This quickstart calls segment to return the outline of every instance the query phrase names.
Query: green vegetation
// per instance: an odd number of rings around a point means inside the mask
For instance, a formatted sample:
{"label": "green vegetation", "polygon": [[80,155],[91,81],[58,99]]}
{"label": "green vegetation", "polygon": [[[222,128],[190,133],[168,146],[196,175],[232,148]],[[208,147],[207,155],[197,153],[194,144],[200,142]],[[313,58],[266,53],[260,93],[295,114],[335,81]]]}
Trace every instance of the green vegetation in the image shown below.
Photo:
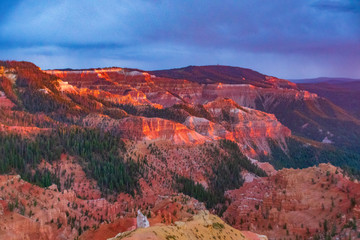
{"label": "green vegetation", "polygon": [[37,170],[34,175],[30,169],[35,169],[42,159],[44,159],[50,162],[60,159],[61,153],[68,153],[72,155],[81,157],[84,161],[84,168],[87,174],[98,182],[99,187],[106,192],[125,192],[133,194],[135,189],[138,189],[137,180],[142,171],[144,163],[140,161],[136,163],[130,159],[126,161],[122,158],[120,153],[125,151],[124,143],[119,138],[106,133],[91,129],[83,129],[74,127],[55,130],[49,135],[45,134],[39,134],[32,140],[24,138],[18,135],[8,135],[0,134],[0,154],[1,156],[0,173],[8,173],[15,171],[19,174],[26,180],[43,187],[47,187],[53,183],[58,184],[59,182],[58,176],[52,174],[47,170]]}
{"label": "green vegetation", "polygon": [[49,136],[43,135],[39,135],[33,140],[27,139],[22,137],[18,135],[6,135],[0,132],[0,155],[2,156],[1,160],[0,169],[1,174],[8,173],[14,170],[23,176],[30,174],[28,166],[34,168],[40,163],[41,159],[46,159],[51,162],[56,159],[59,159],[61,152],[61,148],[55,145],[51,144],[51,140]]}
{"label": "green vegetation", "polygon": [[316,147],[310,144],[305,143],[300,141],[293,138],[288,138],[287,141],[288,151],[284,152],[273,140],[269,140],[269,144],[272,152],[271,156],[262,156],[261,161],[269,161],[276,169],[287,168],[303,168],[310,167],[317,164],[322,163],[330,163],[334,165],[340,167],[352,175],[359,177],[360,175],[360,155],[352,152],[347,152],[343,150],[336,148],[332,146],[328,146],[324,145],[320,147]]}
{"label": "green vegetation", "polygon": [[259,176],[267,176],[264,171],[253,164],[251,162],[246,156],[242,154],[237,144],[228,140],[220,140],[219,145],[220,149],[212,144],[210,148],[206,148],[206,153],[210,160],[212,158],[213,164],[212,173],[209,178],[210,180],[209,189],[207,190],[200,184],[190,179],[182,177],[176,177],[176,183],[177,189],[181,192],[195,198],[200,201],[205,202],[208,208],[212,208],[216,206],[216,204],[225,202],[224,192],[230,189],[236,189],[242,186],[244,182],[241,172],[242,170],[246,170]]}
{"label": "green vegetation", "polygon": [[174,235],[167,235],[166,238],[166,240],[175,240],[178,238]]}
{"label": "green vegetation", "polygon": [[89,176],[90,176],[97,180],[99,187],[118,192],[125,192],[133,194],[134,190],[138,188],[137,183],[138,176],[143,163],[136,163],[132,160],[125,161],[120,155],[120,151],[125,152],[125,146],[120,138],[100,131],[91,129],[72,128],[71,130],[59,129],[55,134],[55,138],[59,139],[61,146],[70,154],[79,156],[85,160],[85,169]]}
{"label": "green vegetation", "polygon": [[215,193],[211,191],[205,189],[201,184],[197,183],[196,184],[193,180],[183,177],[180,176],[176,178],[176,182],[177,190],[202,202],[206,203],[206,208],[210,208],[214,207],[217,203],[222,202],[224,202],[225,199],[224,199],[223,195],[218,195]]}
{"label": "green vegetation", "polygon": [[224,225],[220,223],[216,222],[212,224],[212,227],[215,229],[224,229]]}
{"label": "green vegetation", "polygon": [[20,97],[22,101],[22,105],[23,105],[25,109],[32,113],[41,112],[48,113],[56,111],[70,111],[70,108],[73,104],[66,101],[54,95],[50,95],[37,89],[30,88],[29,90],[19,93],[19,97]]}
{"label": "green vegetation", "polygon": [[213,167],[212,171],[213,173],[210,177],[210,188],[218,195],[223,196],[224,192],[230,189],[236,189],[242,186],[244,182],[241,173],[242,169],[261,177],[267,176],[265,172],[252,163],[240,150],[238,145],[236,143],[229,140],[220,140],[219,143],[220,150],[216,146],[211,150],[210,154],[213,160]]}
{"label": "green vegetation", "polygon": [[31,182],[41,187],[48,187],[53,184],[55,184],[59,187],[57,188],[60,189],[60,181],[56,174],[51,173],[48,169],[43,169],[45,170],[36,170],[34,175],[29,172],[27,172],[21,177],[25,180],[29,182]]}
{"label": "green vegetation", "polygon": [[222,161],[232,161],[237,167],[235,168],[242,168],[258,176],[263,177],[267,176],[267,174],[260,168],[255,165],[243,154],[239,148],[239,146],[235,142],[228,140],[220,140],[220,147],[228,153],[228,157],[224,157],[226,158]]}

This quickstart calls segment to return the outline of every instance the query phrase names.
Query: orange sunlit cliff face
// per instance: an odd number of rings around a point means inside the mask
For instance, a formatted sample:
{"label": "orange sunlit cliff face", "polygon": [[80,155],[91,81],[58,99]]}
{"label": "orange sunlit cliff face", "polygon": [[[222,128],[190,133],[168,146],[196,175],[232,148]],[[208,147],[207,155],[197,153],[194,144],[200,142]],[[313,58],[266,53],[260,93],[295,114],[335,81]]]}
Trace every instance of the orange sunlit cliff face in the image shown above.
{"label": "orange sunlit cliff face", "polygon": [[[0,63],[0,239],[142,239],[146,236],[155,239],[184,239],[184,235],[200,239],[232,239],[315,238],[324,238],[329,235],[329,230],[324,231],[324,224],[335,226],[331,236],[341,238],[355,235],[359,216],[358,183],[352,178],[357,176],[357,155],[353,141],[359,136],[360,120],[335,104],[317,94],[300,89],[296,84],[247,69],[219,66],[192,67],[154,72],[121,68],[74,70],[51,70],[43,71],[30,62],[7,62]],[[151,228],[140,228],[138,224],[138,209],[146,218]],[[313,166],[325,162],[332,163]]]}
{"label": "orange sunlit cliff face", "polygon": [[[213,104],[207,103],[204,107],[215,121],[211,121],[205,118],[197,118],[191,117],[183,122],[176,124],[159,119],[141,119],[121,120],[116,123],[112,121],[114,131],[124,132],[129,138],[138,140],[143,139],[165,139],[187,144],[194,143],[201,143],[215,139],[225,139],[234,140],[242,144],[244,148],[248,148],[248,152],[255,154],[254,148],[248,146],[251,141],[259,147],[259,152],[270,152],[266,142],[268,137],[281,141],[291,135],[290,131],[280,123],[274,116],[251,109],[238,108],[236,102],[228,100],[220,100],[226,96],[231,96],[230,90],[242,98],[235,98],[240,103],[256,100],[245,100],[245,98],[252,98],[252,93],[244,96],[238,91],[245,88],[247,93],[250,89],[257,91],[256,87],[240,85],[234,90],[238,86],[220,86],[214,84],[215,90],[210,86],[204,86],[184,80],[178,80],[158,78],[147,73],[133,71],[127,72],[122,69],[112,69],[77,71],[47,71],[52,74],[75,86],[85,86],[89,89],[97,88],[109,93],[115,95],[119,93],[127,94],[128,99],[117,97],[124,100],[113,100],[110,96],[105,99],[122,104],[142,105],[152,105],[158,108],[167,107],[181,103],[203,103],[214,100]],[[108,119],[95,120],[93,125],[86,119],[88,125],[100,127],[105,124],[109,131],[110,125],[102,123]],[[228,115],[234,121],[228,122],[221,113],[222,109],[226,109]],[[289,91],[290,97],[299,98],[298,93],[294,90],[285,90],[281,91]],[[136,95],[130,94],[137,91]]]}

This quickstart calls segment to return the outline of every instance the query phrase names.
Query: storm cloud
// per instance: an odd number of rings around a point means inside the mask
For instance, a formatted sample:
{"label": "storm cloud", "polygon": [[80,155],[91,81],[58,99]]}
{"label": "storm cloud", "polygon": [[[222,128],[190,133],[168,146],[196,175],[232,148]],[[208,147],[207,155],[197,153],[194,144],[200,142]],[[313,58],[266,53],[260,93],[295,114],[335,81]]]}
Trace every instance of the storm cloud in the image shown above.
{"label": "storm cloud", "polygon": [[3,1],[0,16],[0,59],[30,60],[43,68],[79,68],[112,66],[133,67],[148,70],[197,65],[219,64],[246,67],[283,78],[293,78],[327,76],[360,77],[360,2],[353,0],[312,1],[266,0],[191,0],[187,1],[173,0],[64,0],[60,1],[30,0]]}

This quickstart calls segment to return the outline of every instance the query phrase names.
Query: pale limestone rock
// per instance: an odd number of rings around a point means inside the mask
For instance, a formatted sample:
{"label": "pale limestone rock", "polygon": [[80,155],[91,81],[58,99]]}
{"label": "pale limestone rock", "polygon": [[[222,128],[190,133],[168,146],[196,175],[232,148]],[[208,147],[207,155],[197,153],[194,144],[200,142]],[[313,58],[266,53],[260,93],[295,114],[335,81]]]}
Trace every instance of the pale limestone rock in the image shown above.
{"label": "pale limestone rock", "polygon": [[146,216],[143,215],[139,209],[137,212],[138,216],[137,214],[137,228],[146,228],[150,226]]}

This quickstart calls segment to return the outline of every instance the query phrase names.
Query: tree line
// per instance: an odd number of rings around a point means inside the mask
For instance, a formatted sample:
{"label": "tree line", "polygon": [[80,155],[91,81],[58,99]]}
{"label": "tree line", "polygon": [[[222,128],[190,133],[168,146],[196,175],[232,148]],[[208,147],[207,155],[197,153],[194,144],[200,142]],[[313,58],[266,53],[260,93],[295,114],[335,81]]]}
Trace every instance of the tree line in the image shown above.
{"label": "tree line", "polygon": [[144,166],[144,162],[136,162],[131,159],[126,160],[122,157],[122,153],[126,151],[124,142],[118,137],[100,131],[95,129],[85,129],[77,127],[70,128],[61,128],[54,130],[49,134],[40,134],[32,139],[25,138],[19,135],[0,133],[0,167],[0,174],[15,173],[20,174],[24,179],[41,186],[46,187],[59,181],[57,176],[51,174],[45,170],[40,171],[36,168],[43,159],[49,162],[60,159],[61,153],[67,153],[71,155],[80,157],[84,162],[83,167],[88,176],[93,178],[98,181],[98,186],[107,193],[112,192],[124,192],[132,194],[138,189],[138,178]]}

